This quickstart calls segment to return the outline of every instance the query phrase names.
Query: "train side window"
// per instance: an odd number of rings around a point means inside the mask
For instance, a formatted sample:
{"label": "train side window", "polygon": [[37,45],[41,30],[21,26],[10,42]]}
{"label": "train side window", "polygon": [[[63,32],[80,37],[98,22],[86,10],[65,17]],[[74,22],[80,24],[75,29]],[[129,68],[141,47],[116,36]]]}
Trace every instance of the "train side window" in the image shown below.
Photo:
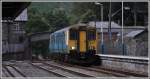
{"label": "train side window", "polygon": [[53,36],[51,36],[50,41],[50,52],[53,52]]}
{"label": "train side window", "polygon": [[53,37],[53,43],[54,47],[53,48],[53,52],[56,52],[56,47],[57,49],[56,44],[56,34],[54,34]]}
{"label": "train side window", "polygon": [[77,40],[77,31],[75,30],[70,30],[70,35],[69,33],[70,40]]}
{"label": "train side window", "polygon": [[88,40],[96,40],[96,31],[89,31],[88,30],[87,35]]}

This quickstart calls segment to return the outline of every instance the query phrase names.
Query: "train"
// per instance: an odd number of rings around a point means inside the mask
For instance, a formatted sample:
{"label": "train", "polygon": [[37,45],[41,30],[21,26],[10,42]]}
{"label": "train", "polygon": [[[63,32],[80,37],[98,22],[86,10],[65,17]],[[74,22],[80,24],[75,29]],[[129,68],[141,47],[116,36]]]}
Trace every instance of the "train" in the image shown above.
{"label": "train", "polygon": [[97,54],[97,33],[96,28],[87,24],[79,23],[80,24],[75,24],[73,25],[62,29],[54,32],[50,34],[49,49],[49,54],[51,58],[57,60],[69,63],[81,65],[85,66],[96,65],[100,65],[100,58]]}

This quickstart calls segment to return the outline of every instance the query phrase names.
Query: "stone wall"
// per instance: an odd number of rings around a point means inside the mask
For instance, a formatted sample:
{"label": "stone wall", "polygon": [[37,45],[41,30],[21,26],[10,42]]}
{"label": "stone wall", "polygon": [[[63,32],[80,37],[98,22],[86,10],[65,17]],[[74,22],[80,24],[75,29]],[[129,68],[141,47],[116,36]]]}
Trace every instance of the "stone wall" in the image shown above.
{"label": "stone wall", "polygon": [[126,38],[125,41],[125,45],[126,55],[132,56],[136,56],[136,52],[137,48],[136,47],[137,45],[136,40],[135,40],[131,38]]}
{"label": "stone wall", "polygon": [[112,69],[121,71],[126,72],[134,73],[144,75],[148,75],[148,61],[149,59],[148,58],[136,57],[126,56],[122,56],[108,55],[100,55],[100,57],[102,61],[102,65],[100,66]]}
{"label": "stone wall", "polygon": [[125,47],[126,53],[128,56],[136,56],[140,57],[141,56],[148,57],[148,40],[149,39],[145,40],[140,39],[143,37],[139,38],[126,38],[125,41],[125,45],[126,49]]}

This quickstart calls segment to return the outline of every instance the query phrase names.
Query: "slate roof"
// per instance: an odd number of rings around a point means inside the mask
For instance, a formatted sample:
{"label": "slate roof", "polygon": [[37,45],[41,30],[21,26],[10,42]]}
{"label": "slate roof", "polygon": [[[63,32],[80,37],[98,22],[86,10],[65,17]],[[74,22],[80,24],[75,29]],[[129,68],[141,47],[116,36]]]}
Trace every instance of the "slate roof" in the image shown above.
{"label": "slate roof", "polygon": [[125,37],[134,37],[139,34],[143,32],[145,30],[135,30],[137,31],[132,31],[125,35]]}
{"label": "slate roof", "polygon": [[[96,28],[102,28],[100,27],[107,28],[108,28],[109,22],[110,21],[106,21],[100,22],[99,21],[97,22],[92,21],[88,23],[89,25],[95,27],[95,22],[96,24]],[[111,22],[111,28],[121,28],[121,26],[114,22]]]}
{"label": "slate roof", "polygon": [[26,9],[24,10],[23,10],[21,14],[18,14],[20,15],[16,17],[15,21],[27,21],[28,19],[27,13],[27,9]]}

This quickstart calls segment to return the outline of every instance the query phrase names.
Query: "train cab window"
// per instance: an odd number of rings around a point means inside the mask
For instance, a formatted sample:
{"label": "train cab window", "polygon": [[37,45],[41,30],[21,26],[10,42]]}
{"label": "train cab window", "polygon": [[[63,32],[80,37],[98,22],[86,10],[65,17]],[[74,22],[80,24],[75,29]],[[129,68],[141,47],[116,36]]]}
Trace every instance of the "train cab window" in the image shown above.
{"label": "train cab window", "polygon": [[96,40],[96,31],[88,31],[87,34],[87,39],[90,40]]}
{"label": "train cab window", "polygon": [[69,36],[70,38],[70,40],[77,40],[77,34],[78,36],[77,30],[70,30]]}

